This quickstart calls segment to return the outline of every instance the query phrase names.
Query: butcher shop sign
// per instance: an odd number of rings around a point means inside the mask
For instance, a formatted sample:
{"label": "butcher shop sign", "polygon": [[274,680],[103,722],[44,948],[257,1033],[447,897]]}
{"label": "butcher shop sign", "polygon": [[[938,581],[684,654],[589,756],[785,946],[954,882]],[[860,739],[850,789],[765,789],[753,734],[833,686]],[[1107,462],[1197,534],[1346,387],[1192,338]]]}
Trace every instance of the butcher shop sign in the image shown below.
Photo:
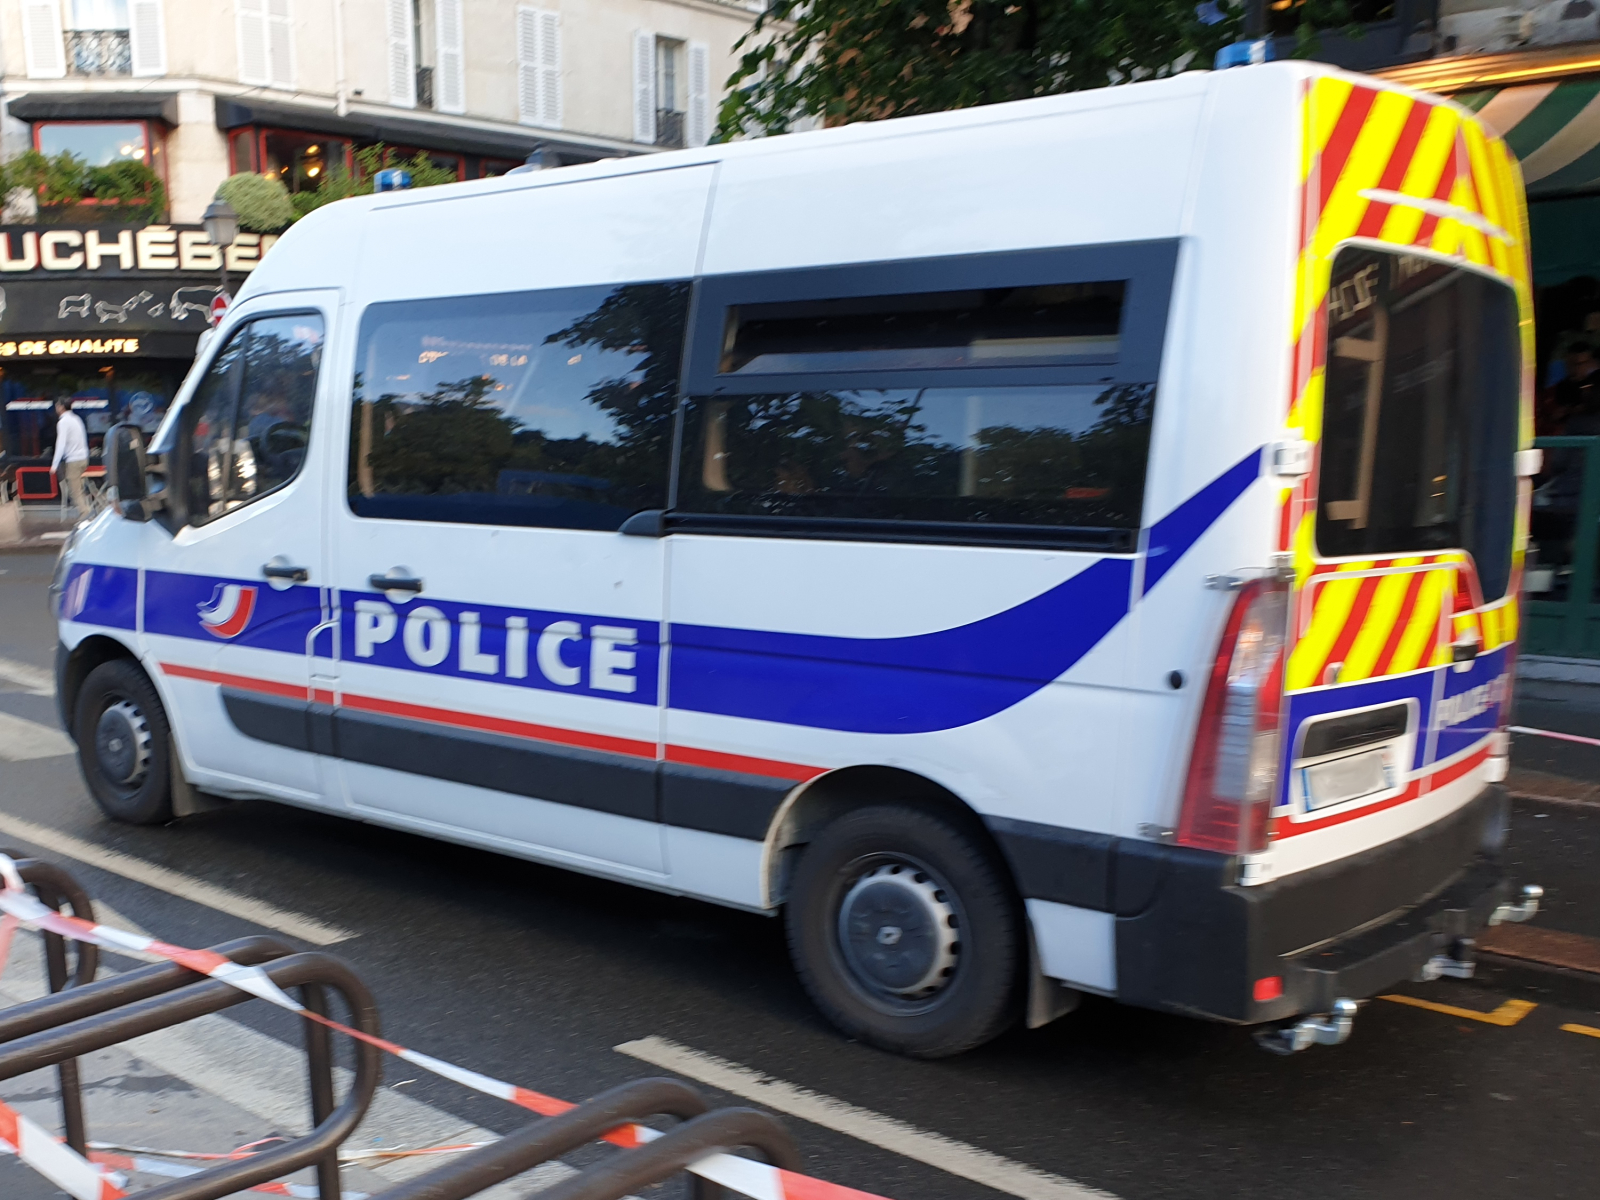
{"label": "butcher shop sign", "polygon": [[[44,355],[147,354],[181,350],[173,335],[196,336],[209,325],[212,304],[222,292],[219,280],[225,252],[210,242],[202,228],[162,224],[139,227],[0,226],[0,357]],[[277,236],[241,232],[225,253],[228,273],[236,281],[255,267]]]}

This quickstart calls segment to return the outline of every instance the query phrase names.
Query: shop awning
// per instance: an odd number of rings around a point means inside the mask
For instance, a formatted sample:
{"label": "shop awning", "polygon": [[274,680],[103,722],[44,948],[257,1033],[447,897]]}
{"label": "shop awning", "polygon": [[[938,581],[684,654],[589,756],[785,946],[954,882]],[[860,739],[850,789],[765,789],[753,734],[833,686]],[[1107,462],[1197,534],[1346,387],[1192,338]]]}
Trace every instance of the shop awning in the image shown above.
{"label": "shop awning", "polygon": [[1482,119],[1500,133],[1520,161],[1530,199],[1600,193],[1600,79],[1567,79],[1457,93],[1452,98],[1477,112]]}

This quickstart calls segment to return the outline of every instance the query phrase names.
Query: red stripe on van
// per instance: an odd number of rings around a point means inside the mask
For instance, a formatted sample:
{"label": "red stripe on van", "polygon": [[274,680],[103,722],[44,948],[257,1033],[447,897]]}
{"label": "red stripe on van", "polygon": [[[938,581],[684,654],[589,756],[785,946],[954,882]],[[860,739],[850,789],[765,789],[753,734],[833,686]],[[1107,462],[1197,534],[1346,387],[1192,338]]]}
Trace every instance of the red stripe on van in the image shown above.
{"label": "red stripe on van", "polygon": [[[1363,87],[1355,87],[1348,98],[1325,147],[1321,152],[1318,169],[1319,180],[1318,212],[1326,209],[1328,199],[1341,174],[1378,94],[1377,90]],[[1308,237],[1314,233],[1314,228],[1308,231]]]}
{"label": "red stripe on van", "polygon": [[773,760],[669,744],[666,748],[666,761],[740,773],[806,782],[826,772],[827,768],[794,764]]}
{"label": "red stripe on van", "polygon": [[308,695],[306,686],[235,675],[190,667],[178,664],[160,663],[161,671],[168,676],[214,683],[232,688],[305,701]]}
{"label": "red stripe on van", "polygon": [[[1407,585],[1407,590],[1390,633],[1372,671],[1373,677],[1390,673],[1394,656],[1409,627],[1427,572],[1416,571]],[[1431,644],[1427,648],[1430,655],[1433,648]]]}
{"label": "red stripe on van", "polygon": [[[1413,101],[1392,154],[1377,185],[1378,190],[1399,191],[1434,106],[1418,101]],[[1381,202],[1371,202],[1354,236],[1374,238],[1378,236],[1392,206]]]}
{"label": "red stripe on van", "polygon": [[654,742],[577,731],[497,717],[437,708],[344,693],[341,698],[342,705],[358,710],[421,720],[454,727],[499,733],[549,743],[610,752],[648,759],[656,758],[656,746]]}
{"label": "red stripe on van", "polygon": [[1361,581],[1356,597],[1335,642],[1324,661],[1319,666],[1315,678],[1319,682],[1323,681],[1323,676],[1331,665],[1343,662],[1360,631],[1370,608],[1371,602],[1381,580],[1379,576],[1368,576]]}
{"label": "red stripe on van", "polygon": [[1426,791],[1435,790],[1466,775],[1479,766],[1488,757],[1489,745],[1485,745],[1459,761],[1412,781],[1402,793],[1387,800],[1351,811],[1332,815],[1318,820],[1296,822],[1280,819],[1275,825],[1275,838],[1279,840],[1315,831],[1361,818],[1396,807],[1419,797]]}

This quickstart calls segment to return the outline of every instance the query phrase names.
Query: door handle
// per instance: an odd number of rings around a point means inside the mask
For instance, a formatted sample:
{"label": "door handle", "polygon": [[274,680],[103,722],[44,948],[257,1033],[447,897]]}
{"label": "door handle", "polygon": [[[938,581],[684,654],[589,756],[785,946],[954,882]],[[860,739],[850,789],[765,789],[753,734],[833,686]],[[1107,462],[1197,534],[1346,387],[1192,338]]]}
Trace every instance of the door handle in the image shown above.
{"label": "door handle", "polygon": [[263,565],[262,570],[263,576],[269,580],[287,581],[293,583],[306,583],[309,579],[309,571],[306,567],[295,566],[280,559],[275,559]]}
{"label": "door handle", "polygon": [[398,574],[371,574],[368,581],[370,586],[377,590],[419,593],[423,590],[423,580],[419,577],[414,577]]}

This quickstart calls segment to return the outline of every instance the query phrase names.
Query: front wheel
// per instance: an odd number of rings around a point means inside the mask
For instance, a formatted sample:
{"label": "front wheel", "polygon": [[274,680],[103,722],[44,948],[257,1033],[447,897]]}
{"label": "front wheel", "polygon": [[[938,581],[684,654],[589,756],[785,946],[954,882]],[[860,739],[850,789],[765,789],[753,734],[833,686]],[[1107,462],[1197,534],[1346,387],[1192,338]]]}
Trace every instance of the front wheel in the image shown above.
{"label": "front wheel", "polygon": [[918,809],[885,804],[851,812],[826,827],[803,851],[788,899],[786,921],[791,954],[804,986],[824,1014],[845,1033],[882,1048],[920,1058],[944,1057],[966,1051],[1000,1034],[1016,1017],[1022,946],[1018,908],[1005,878],[985,846],[954,823]]}
{"label": "front wheel", "polygon": [[173,819],[169,758],[170,732],[165,711],[151,681],[132,660],[123,658],[105,662],[93,669],[84,680],[76,704],[73,730],[78,745],[80,766],[88,788],[101,809],[113,819],[134,824],[159,824]]}

